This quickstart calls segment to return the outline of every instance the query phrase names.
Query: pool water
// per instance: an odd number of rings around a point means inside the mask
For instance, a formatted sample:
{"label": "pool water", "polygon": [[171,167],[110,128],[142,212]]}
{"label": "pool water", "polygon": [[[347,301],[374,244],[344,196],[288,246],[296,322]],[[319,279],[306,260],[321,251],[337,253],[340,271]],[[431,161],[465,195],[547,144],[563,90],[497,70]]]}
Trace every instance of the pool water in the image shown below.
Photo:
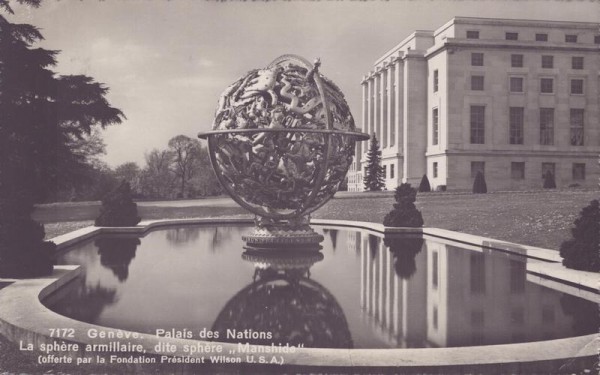
{"label": "pool water", "polygon": [[336,348],[451,347],[502,344],[556,339],[599,332],[596,303],[542,286],[539,279],[527,274],[525,257],[473,246],[458,247],[447,241],[414,237],[388,237],[366,230],[316,226],[315,230],[325,236],[321,252],[263,254],[245,250],[241,237],[253,228],[242,225],[204,225],[152,230],[141,238],[123,235],[103,236],[71,248],[60,255],[58,264],[80,264],[84,268],[81,275],[44,303],[54,311],[71,318],[103,326],[154,334],[159,330],[173,334],[191,332],[194,339],[201,339],[200,332],[217,332],[220,341],[285,344]]}

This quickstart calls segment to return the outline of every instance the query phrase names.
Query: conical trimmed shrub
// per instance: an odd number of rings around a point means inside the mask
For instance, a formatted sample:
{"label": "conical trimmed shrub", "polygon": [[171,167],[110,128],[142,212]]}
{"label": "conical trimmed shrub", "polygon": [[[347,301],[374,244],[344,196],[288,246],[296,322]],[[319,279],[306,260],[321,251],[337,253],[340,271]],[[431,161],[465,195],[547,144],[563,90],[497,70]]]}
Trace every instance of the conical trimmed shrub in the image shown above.
{"label": "conical trimmed shrub", "polygon": [[487,187],[483,173],[480,171],[478,171],[475,178],[472,191],[477,194],[486,193],[487,193]]}
{"label": "conical trimmed shrub", "polygon": [[545,174],[544,175],[544,179],[543,188],[548,189],[555,189],[556,187],[555,179],[554,176],[550,170],[547,170]]}
{"label": "conical trimmed shrub", "polygon": [[96,226],[114,227],[133,226],[137,225],[141,219],[137,214],[137,206],[135,202],[133,202],[130,185],[127,181],[122,181],[122,183],[114,190],[107,194],[105,198],[102,201],[102,206],[100,210],[100,214],[95,221]]}
{"label": "conical trimmed shrub", "polygon": [[427,175],[423,175],[418,191],[419,192],[429,192],[431,191],[431,187],[427,177]]}

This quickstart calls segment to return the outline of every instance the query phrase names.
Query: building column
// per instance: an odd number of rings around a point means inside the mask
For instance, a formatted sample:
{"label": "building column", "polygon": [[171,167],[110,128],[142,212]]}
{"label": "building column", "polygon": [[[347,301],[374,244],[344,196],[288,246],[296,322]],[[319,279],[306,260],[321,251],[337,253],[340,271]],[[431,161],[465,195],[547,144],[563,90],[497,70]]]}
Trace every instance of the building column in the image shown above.
{"label": "building column", "polygon": [[374,75],[374,89],[373,93],[374,109],[373,118],[374,116],[373,125],[373,133],[375,133],[380,143],[381,141],[381,133],[379,128],[380,126],[380,99],[379,95],[380,87],[380,76],[378,72]]}
{"label": "building column", "polygon": [[[404,101],[403,97],[404,75],[403,71],[404,67],[402,59],[396,57],[395,64],[395,68],[394,72],[395,78],[394,103],[395,108],[394,125],[394,139],[399,155],[403,156],[403,129],[404,125],[403,121],[404,113]],[[401,181],[404,175],[404,171],[403,164],[400,159],[398,159],[397,168],[397,174],[396,181]]]}
{"label": "building column", "polygon": [[[367,123],[367,134],[371,135],[374,131],[374,123],[373,125],[374,119],[374,98],[373,94],[374,90],[374,78],[371,74],[368,78],[367,85],[368,96],[367,107],[368,116]],[[366,150],[364,151],[368,151],[368,144]]]}
{"label": "building column", "polygon": [[[367,130],[368,122],[368,115],[367,111],[368,93],[367,79],[365,76],[361,84],[362,88],[362,120],[361,129],[364,133],[368,134],[368,128]],[[356,152],[357,168],[360,168],[360,162],[362,158],[363,148],[362,146],[364,141],[360,141],[356,143]]]}
{"label": "building column", "polygon": [[394,140],[394,130],[395,124],[394,119],[395,111],[394,94],[395,66],[392,62],[388,65],[387,84],[387,121],[386,119],[387,127],[387,146],[392,147],[396,144]]}
{"label": "building column", "polygon": [[403,143],[403,165],[404,173],[402,181],[417,187],[423,175],[426,173],[426,160],[425,155],[427,142],[427,63],[423,56],[409,55],[404,58],[404,84]]}
{"label": "building column", "polygon": [[381,133],[380,137],[381,139],[381,148],[382,150],[388,147],[387,130],[387,96],[388,84],[387,79],[388,75],[387,66],[384,66],[381,71],[380,78],[380,125]]}

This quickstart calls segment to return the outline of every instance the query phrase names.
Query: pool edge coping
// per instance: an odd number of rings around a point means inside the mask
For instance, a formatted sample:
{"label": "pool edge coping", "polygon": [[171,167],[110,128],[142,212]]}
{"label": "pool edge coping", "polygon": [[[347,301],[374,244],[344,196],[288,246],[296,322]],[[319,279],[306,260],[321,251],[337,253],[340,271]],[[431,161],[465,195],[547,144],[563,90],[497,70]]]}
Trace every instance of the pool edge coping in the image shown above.
{"label": "pool edge coping", "polygon": [[[300,348],[294,353],[285,354],[286,364],[302,366],[353,367],[434,367],[525,363],[560,360],[597,356],[600,338],[598,334],[553,340],[525,343],[453,348],[371,349],[338,349]],[[44,306],[41,300],[78,275],[79,266],[56,266],[52,276],[42,278],[17,280],[11,279],[0,279],[15,282],[0,290],[0,332],[15,343],[25,339],[29,342],[73,341],[82,344],[92,343],[101,344],[108,340],[88,337],[85,333],[91,328],[114,333],[127,331],[99,326],[74,320],[53,312]],[[494,248],[483,244],[498,246],[500,250],[527,256],[531,251],[537,261],[528,262],[528,274],[530,264],[537,269],[536,274],[552,278],[557,266],[564,267],[556,262],[557,251],[545,249],[435,228],[390,228],[376,223],[339,220],[314,219],[310,222],[317,225],[361,228],[386,234],[401,233],[419,233],[449,241]],[[176,225],[253,223],[253,219],[237,218],[194,218],[145,221],[134,227],[87,227],[53,238],[59,251],[103,233],[142,234],[158,228]],[[223,345],[225,351],[237,348],[236,344],[165,338],[142,333],[144,346],[149,354],[176,356],[189,356],[180,350],[183,344]],[[566,277],[580,276],[570,283],[589,287],[593,281],[598,287],[598,274],[567,269],[566,273],[553,278],[559,281]],[[72,340],[50,337],[48,327],[74,328],[77,334]],[[180,349],[177,353],[166,353],[153,350],[155,345],[160,342],[176,343]]]}

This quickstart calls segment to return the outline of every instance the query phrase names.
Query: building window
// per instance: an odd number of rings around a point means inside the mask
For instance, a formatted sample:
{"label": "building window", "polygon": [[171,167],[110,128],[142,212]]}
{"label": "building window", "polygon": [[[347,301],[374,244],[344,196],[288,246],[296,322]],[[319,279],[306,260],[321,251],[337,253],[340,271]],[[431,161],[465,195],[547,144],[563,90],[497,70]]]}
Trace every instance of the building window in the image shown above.
{"label": "building window", "polygon": [[439,140],[439,123],[438,108],[434,108],[432,111],[432,143],[433,145],[437,145]]}
{"label": "building window", "polygon": [[542,55],[542,61],[541,59],[542,68],[553,68],[553,56],[549,55]]}
{"label": "building window", "polygon": [[580,146],[584,145],[584,109],[570,109],[570,137],[572,146]]}
{"label": "building window", "polygon": [[544,179],[546,175],[546,173],[550,172],[552,176],[555,176],[555,163],[551,163],[545,162],[546,163],[542,163],[542,179]]}
{"label": "building window", "polygon": [[523,88],[523,78],[521,77],[510,77],[510,92],[518,92],[520,93],[524,91]]}
{"label": "building window", "polygon": [[485,106],[475,105],[470,107],[470,144],[484,144],[485,140]]}
{"label": "building window", "polygon": [[523,180],[525,177],[525,163],[523,162],[511,162],[511,179],[516,180]]}
{"label": "building window", "polygon": [[433,313],[432,318],[433,322],[433,327],[436,331],[438,328],[438,310],[437,306],[434,306],[433,309]]}
{"label": "building window", "polygon": [[577,35],[569,34],[567,35],[565,35],[565,42],[572,43],[577,43]]}
{"label": "building window", "polygon": [[437,162],[433,162],[432,166],[432,170],[433,178],[437,178],[438,176],[438,164]]}
{"label": "building window", "polygon": [[466,32],[466,38],[469,39],[479,39],[479,31],[470,30]]}
{"label": "building window", "polygon": [[570,83],[570,88],[571,94],[583,94],[583,79],[572,79]]}
{"label": "building window", "polygon": [[526,276],[526,265],[523,261],[510,259],[510,288],[511,294],[516,294],[525,292]]}
{"label": "building window", "polygon": [[395,164],[390,164],[390,178],[393,179],[395,178]]}
{"label": "building window", "polygon": [[582,181],[580,180],[585,180],[585,163],[573,163],[572,168],[572,179]]}
{"label": "building window", "polygon": [[505,39],[508,40],[518,40],[518,33],[514,32],[506,32],[505,35]]}
{"label": "building window", "polygon": [[475,178],[478,172],[481,172],[484,177],[485,175],[485,162],[479,161],[472,161],[471,164],[471,178]]}
{"label": "building window", "polygon": [[438,285],[438,255],[437,251],[435,251],[431,253],[432,257],[431,258],[431,285],[432,283],[434,289],[437,289]]}
{"label": "building window", "polygon": [[541,78],[540,83],[540,92],[543,93],[553,93],[553,79],[551,78]]}
{"label": "building window", "polygon": [[437,69],[435,69],[433,75],[433,91],[436,92],[438,91],[439,79],[439,73]]}
{"label": "building window", "polygon": [[511,57],[511,67],[523,67],[523,55],[521,54],[512,54]]}
{"label": "building window", "polygon": [[471,90],[478,91],[483,91],[484,89],[484,76],[471,76]]}
{"label": "building window", "polygon": [[384,165],[383,168],[383,178],[386,179],[387,179],[387,165]]}
{"label": "building window", "polygon": [[471,56],[471,65],[474,66],[483,66],[484,64],[484,54],[482,53],[472,53]]}
{"label": "building window", "polygon": [[583,69],[584,67],[584,57],[580,56],[573,56],[572,59],[572,69],[579,70]]}
{"label": "building window", "polygon": [[548,41],[548,34],[542,33],[537,33],[535,36],[535,40],[538,41]]}
{"label": "building window", "polygon": [[475,252],[470,254],[470,286],[471,294],[484,294],[486,290],[485,263],[485,258],[483,253],[479,253]]}
{"label": "building window", "polygon": [[540,145],[554,145],[554,108],[540,108]]}
{"label": "building window", "polygon": [[436,251],[432,252],[432,285],[434,289],[437,289],[438,285],[438,253],[439,252]]}
{"label": "building window", "polygon": [[523,144],[524,122],[524,107],[510,107],[509,120],[510,120],[509,127],[509,144]]}

